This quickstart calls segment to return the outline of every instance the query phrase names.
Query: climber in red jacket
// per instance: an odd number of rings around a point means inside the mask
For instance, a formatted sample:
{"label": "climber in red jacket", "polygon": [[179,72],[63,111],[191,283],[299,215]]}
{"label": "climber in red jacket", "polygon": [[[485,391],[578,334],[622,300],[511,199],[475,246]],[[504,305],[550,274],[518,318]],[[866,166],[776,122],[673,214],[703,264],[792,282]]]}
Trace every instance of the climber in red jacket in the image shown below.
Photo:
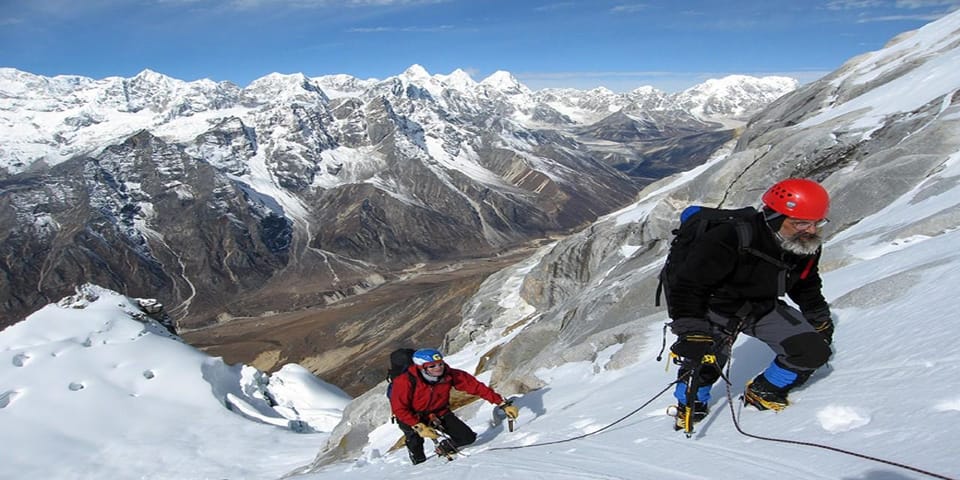
{"label": "climber in red jacket", "polygon": [[473,443],[477,434],[450,410],[450,392],[452,388],[480,397],[502,409],[509,419],[516,419],[519,409],[506,401],[502,396],[467,372],[446,366],[441,352],[433,349],[419,349],[412,355],[413,364],[402,374],[394,378],[390,395],[392,411],[404,436],[411,460],[415,465],[426,460],[423,447],[424,438],[438,439],[437,427],[448,435],[456,448]]}

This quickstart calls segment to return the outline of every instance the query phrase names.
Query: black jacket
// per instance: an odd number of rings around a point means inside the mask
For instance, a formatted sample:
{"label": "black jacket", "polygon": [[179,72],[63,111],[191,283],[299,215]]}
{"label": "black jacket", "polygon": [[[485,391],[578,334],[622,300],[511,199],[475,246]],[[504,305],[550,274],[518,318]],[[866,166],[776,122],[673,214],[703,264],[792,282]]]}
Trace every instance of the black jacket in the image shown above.
{"label": "black jacket", "polygon": [[[677,271],[675,280],[666,292],[668,311],[671,318],[705,318],[708,309],[728,317],[748,312],[756,319],[774,309],[778,297],[779,267],[770,262],[752,254],[741,251],[734,223],[722,223],[708,230],[698,237],[691,246],[687,258]],[[786,273],[785,292],[800,308],[806,318],[812,320],[829,315],[829,308],[821,292],[822,283],[818,271],[819,253],[812,256],[800,256],[784,251],[779,245],[774,233],[764,220],[761,213],[753,219],[753,237],[750,246],[791,266]]]}

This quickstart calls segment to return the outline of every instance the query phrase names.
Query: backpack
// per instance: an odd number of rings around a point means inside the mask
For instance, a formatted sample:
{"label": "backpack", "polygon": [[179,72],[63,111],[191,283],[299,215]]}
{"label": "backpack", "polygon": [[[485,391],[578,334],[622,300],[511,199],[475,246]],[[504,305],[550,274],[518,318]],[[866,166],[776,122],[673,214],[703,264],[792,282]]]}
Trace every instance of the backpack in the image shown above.
{"label": "backpack", "polygon": [[697,205],[691,205],[684,209],[680,216],[680,226],[672,231],[673,237],[665,264],[660,273],[656,291],[655,306],[660,306],[661,293],[668,290],[675,281],[677,272],[689,253],[690,247],[698,237],[711,228],[722,223],[733,223],[737,233],[740,253],[749,253],[775,265],[782,270],[778,296],[782,296],[785,289],[785,273],[791,266],[765,253],[750,247],[753,236],[753,218],[759,213],[754,207],[746,207],[738,209],[726,209],[714,208]]}
{"label": "backpack", "polygon": [[[389,399],[392,391],[393,380],[398,376],[406,372],[413,363],[412,357],[416,350],[408,348],[399,348],[390,353],[390,363],[387,372],[387,379],[388,383],[386,395]],[[416,385],[416,376],[410,375],[412,387]]]}

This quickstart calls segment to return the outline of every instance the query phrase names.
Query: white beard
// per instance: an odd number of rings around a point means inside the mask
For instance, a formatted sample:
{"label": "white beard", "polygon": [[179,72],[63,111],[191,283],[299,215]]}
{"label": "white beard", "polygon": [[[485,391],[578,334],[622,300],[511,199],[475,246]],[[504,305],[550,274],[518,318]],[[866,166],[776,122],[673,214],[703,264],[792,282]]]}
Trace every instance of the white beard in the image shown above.
{"label": "white beard", "polygon": [[439,381],[440,377],[433,376],[426,373],[425,371],[421,370],[421,375],[427,382],[431,383],[435,383]]}
{"label": "white beard", "polygon": [[815,254],[822,245],[823,241],[822,237],[817,234],[808,234],[801,232],[789,238],[784,237],[777,232],[777,235],[781,248],[788,252],[798,255],[807,256]]}

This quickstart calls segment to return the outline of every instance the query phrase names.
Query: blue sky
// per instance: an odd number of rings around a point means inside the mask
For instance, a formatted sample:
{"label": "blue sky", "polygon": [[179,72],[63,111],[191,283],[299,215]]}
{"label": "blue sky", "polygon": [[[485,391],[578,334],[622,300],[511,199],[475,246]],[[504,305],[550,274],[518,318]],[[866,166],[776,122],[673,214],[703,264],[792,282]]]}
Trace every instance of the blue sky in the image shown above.
{"label": "blue sky", "polygon": [[648,84],[669,92],[730,74],[788,75],[807,83],[840,66],[847,58],[882,47],[895,34],[918,27],[960,7],[960,0],[553,0],[0,0],[0,65],[43,75],[72,74],[98,78],[113,76],[131,77],[146,68],[183,80],[228,80],[242,86],[270,72],[303,73],[309,76],[343,73],[362,78],[387,78],[419,63],[431,73],[447,74],[460,67],[478,81],[498,70],[507,70],[530,88],[559,87],[590,88],[601,86],[623,92]]}

